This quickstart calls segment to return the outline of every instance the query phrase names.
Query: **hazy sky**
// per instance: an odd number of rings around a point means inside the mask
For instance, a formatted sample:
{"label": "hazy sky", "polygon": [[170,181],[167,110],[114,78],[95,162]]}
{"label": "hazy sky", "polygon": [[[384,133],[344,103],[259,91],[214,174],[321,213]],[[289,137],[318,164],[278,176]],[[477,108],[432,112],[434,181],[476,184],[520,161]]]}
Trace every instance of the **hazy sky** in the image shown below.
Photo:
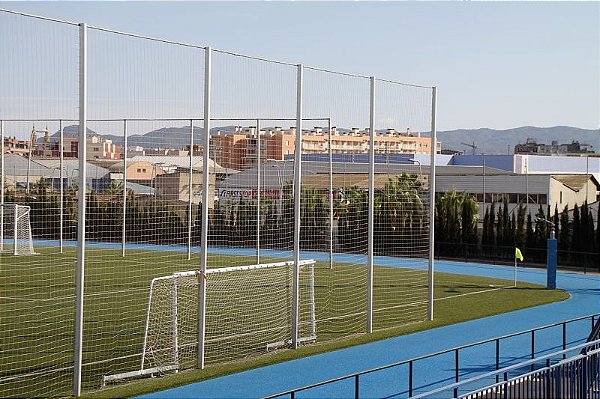
{"label": "hazy sky", "polygon": [[543,126],[566,125],[591,129],[600,128],[600,2],[475,3],[471,2],[139,2],[0,2],[0,7],[172,40],[181,41],[272,59],[418,84],[438,87],[438,130],[488,127],[500,129],[526,125]]}

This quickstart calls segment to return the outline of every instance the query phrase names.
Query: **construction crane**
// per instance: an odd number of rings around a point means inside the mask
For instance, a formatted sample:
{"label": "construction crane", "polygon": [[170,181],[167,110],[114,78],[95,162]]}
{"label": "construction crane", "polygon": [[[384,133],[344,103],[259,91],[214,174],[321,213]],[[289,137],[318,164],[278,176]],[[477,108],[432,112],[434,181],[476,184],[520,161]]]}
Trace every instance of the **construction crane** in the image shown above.
{"label": "construction crane", "polygon": [[479,147],[475,145],[475,142],[474,142],[471,144],[466,143],[462,142],[461,144],[469,147],[472,148],[472,155],[475,155],[475,150]]}

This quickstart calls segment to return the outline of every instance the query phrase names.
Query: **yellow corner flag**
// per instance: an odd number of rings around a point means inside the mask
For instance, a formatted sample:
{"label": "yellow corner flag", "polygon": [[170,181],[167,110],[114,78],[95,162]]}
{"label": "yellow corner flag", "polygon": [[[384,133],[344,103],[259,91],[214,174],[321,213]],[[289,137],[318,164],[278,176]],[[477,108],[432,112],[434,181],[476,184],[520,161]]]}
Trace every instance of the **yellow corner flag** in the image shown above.
{"label": "yellow corner flag", "polygon": [[519,261],[523,261],[524,259],[522,254],[519,248],[515,248],[515,258],[521,260]]}

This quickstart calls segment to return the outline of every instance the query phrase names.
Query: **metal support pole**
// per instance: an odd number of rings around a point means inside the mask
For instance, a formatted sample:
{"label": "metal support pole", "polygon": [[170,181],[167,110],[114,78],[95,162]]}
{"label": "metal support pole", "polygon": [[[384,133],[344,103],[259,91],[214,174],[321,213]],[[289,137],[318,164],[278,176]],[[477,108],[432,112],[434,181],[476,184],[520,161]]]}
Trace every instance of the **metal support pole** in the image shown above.
{"label": "metal support pole", "polygon": [[193,151],[194,145],[193,124],[193,120],[190,120],[190,141],[189,164],[189,181],[188,183],[189,187],[188,210],[188,237],[187,256],[187,260],[191,260],[192,236],[192,225],[193,221],[192,216],[193,187]]}
{"label": "metal support pole", "polygon": [[63,253],[64,247],[63,239],[64,221],[64,131],[63,122],[61,119],[59,122],[60,138],[59,156],[60,162],[60,173],[59,177],[60,183],[60,200],[59,233],[59,237],[60,253]]}
{"label": "metal support pole", "polygon": [[368,231],[367,238],[368,242],[367,265],[367,307],[366,311],[367,319],[367,334],[373,331],[373,288],[373,257],[374,247],[373,243],[374,221],[374,181],[375,145],[375,128],[374,123],[375,101],[375,77],[370,77],[370,110],[369,133],[369,176],[368,199]]}
{"label": "metal support pole", "polygon": [[294,171],[294,272],[293,283],[292,322],[292,348],[298,348],[298,342],[299,306],[299,272],[300,250],[300,231],[301,225],[300,221],[301,211],[301,186],[302,132],[302,97],[303,75],[303,65],[298,63],[297,70],[297,103],[296,126],[296,133]]}
{"label": "metal support pole", "polygon": [[78,213],[78,234],[76,282],[76,304],[75,327],[74,360],[73,395],[79,397],[81,393],[82,354],[83,342],[83,318],[85,247],[86,231],[86,178],[87,116],[87,26],[84,22],[79,25],[80,40],[79,47],[79,144],[78,152],[79,162],[79,190]]}
{"label": "metal support pole", "polygon": [[206,282],[207,258],[208,230],[208,209],[209,177],[210,169],[209,171],[210,117],[211,87],[211,48],[206,46],[205,51],[204,101],[204,111],[203,116],[204,120],[203,155],[202,212],[201,240],[200,257],[200,264],[201,272],[199,276],[199,306],[198,329],[198,351],[197,368],[204,369],[205,333],[206,303]]}
{"label": "metal support pole", "polygon": [[258,118],[256,121],[256,131],[257,137],[256,141],[257,151],[257,189],[256,224],[256,255],[257,259],[255,263],[260,264],[260,229],[261,215],[260,211],[261,201],[261,153],[260,126],[260,121]]}
{"label": "metal support pole", "polygon": [[178,369],[179,363],[179,357],[178,330],[178,295],[177,288],[178,290],[177,280],[177,276],[174,274],[172,284],[172,342],[173,348],[172,355],[173,359],[173,363]]}
{"label": "metal support pole", "polygon": [[30,136],[30,140],[28,152],[28,158],[26,178],[26,194],[30,194],[30,172],[31,166],[32,148],[34,139],[35,131],[35,126],[33,126],[32,131]]}
{"label": "metal support pole", "polygon": [[332,133],[331,118],[328,118],[328,130],[329,134],[328,137],[329,159],[329,227],[330,225],[329,234],[329,265],[330,269],[333,269],[333,257],[334,241],[333,229],[334,219],[333,180],[333,167],[332,144]]}
{"label": "metal support pole", "polygon": [[436,125],[437,87],[432,87],[432,104],[431,127],[431,159],[430,166],[429,189],[430,193],[429,226],[429,242],[430,246],[429,251],[428,274],[428,319],[433,321],[434,315],[434,271],[435,249],[434,233],[435,219],[435,181],[436,175],[435,171],[436,167],[437,138]]}
{"label": "metal support pole", "polygon": [[126,235],[127,207],[127,150],[128,146],[127,137],[127,120],[123,120],[124,149],[123,156],[123,171],[122,178],[123,184],[122,201],[123,199],[122,213],[123,217],[122,222],[122,256],[125,257]]}

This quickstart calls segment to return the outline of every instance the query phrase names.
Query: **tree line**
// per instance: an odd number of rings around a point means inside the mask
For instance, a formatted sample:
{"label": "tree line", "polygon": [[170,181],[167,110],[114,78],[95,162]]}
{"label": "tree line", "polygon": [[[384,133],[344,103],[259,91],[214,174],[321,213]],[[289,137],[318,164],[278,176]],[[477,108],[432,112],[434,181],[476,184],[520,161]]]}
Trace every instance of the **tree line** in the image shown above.
{"label": "tree line", "polygon": [[[435,196],[435,229],[436,255],[449,258],[498,259],[513,259],[515,246],[520,248],[529,262],[545,262],[546,241],[552,228],[543,219],[550,220],[554,227],[559,249],[559,264],[587,265],[597,267],[600,254],[600,226],[595,227],[590,207],[585,203],[570,210],[565,206],[562,210],[539,206],[536,218],[527,213],[523,203],[510,210],[507,201],[487,206],[481,224],[479,220],[479,207],[473,195],[452,191]],[[400,256],[426,257],[429,231],[429,202],[421,181],[414,175],[403,174],[388,179],[382,188],[375,189],[373,222],[374,226],[374,254]],[[262,198],[259,213],[253,200],[235,200],[216,201],[209,213],[208,244],[213,245],[239,247],[256,247],[291,249],[293,245],[294,219],[293,185],[285,184],[281,199]],[[303,249],[327,250],[330,244],[329,195],[333,195],[334,242],[336,251],[365,254],[368,247],[368,192],[357,186],[342,187],[331,194],[315,188],[301,186],[301,227],[300,244]],[[178,207],[150,198],[141,198],[129,193],[126,203],[125,229],[127,242],[173,245],[186,245],[188,238],[188,205]],[[102,194],[90,192],[87,199],[86,228],[88,239],[96,241],[120,242],[123,224],[122,187],[115,187]],[[4,202],[16,202],[31,206],[31,223],[34,237],[40,239],[57,239],[60,233],[59,212],[60,206],[58,194],[51,192],[48,185],[41,181],[28,193],[7,191]],[[63,239],[74,240],[77,234],[77,198],[73,190],[65,193],[63,207]],[[200,244],[202,223],[200,205],[193,205],[192,241],[195,246]]]}

